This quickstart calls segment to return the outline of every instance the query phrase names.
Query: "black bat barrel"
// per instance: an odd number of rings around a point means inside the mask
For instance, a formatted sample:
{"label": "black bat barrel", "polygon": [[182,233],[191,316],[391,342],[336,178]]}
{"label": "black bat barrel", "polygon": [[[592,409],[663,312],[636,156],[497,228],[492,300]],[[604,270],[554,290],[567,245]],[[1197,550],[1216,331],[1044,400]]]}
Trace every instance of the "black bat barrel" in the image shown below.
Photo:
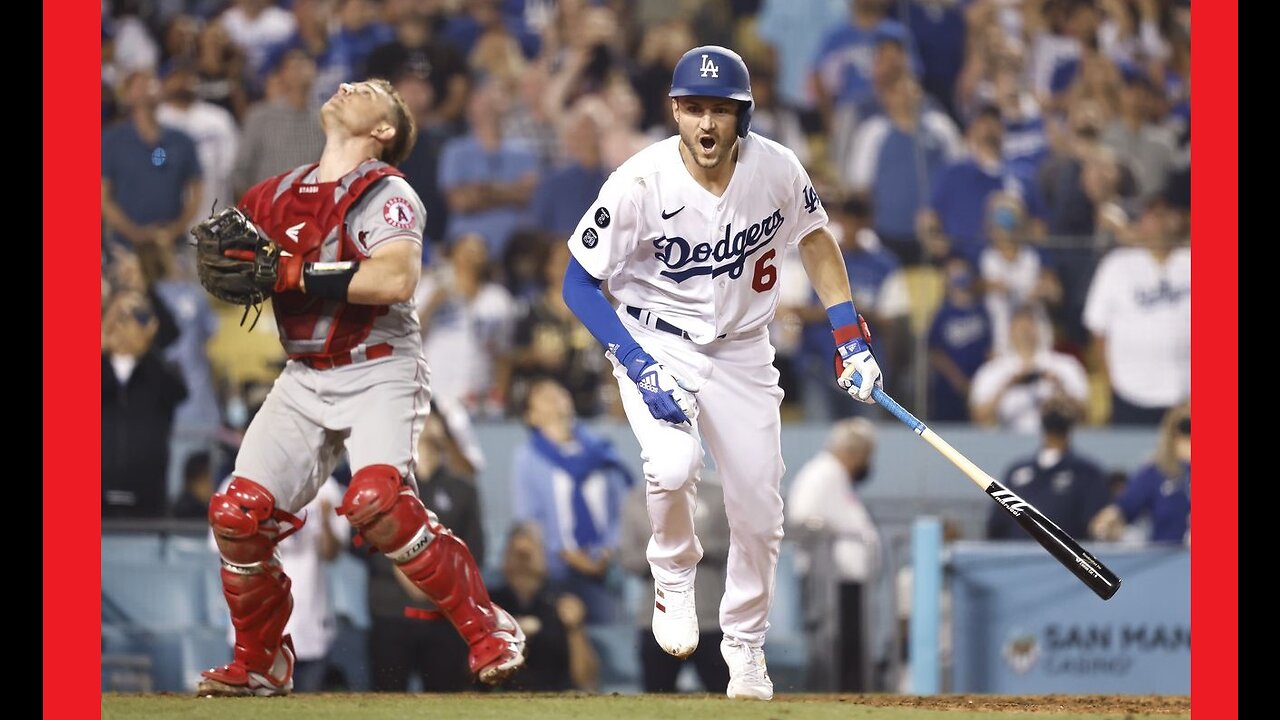
{"label": "black bat barrel", "polygon": [[993,481],[985,491],[1014,517],[1017,522],[1041,545],[1061,563],[1104,600],[1110,599],[1119,589],[1121,581],[1117,575],[1083,548],[1068,534],[1037,509],[997,481]]}

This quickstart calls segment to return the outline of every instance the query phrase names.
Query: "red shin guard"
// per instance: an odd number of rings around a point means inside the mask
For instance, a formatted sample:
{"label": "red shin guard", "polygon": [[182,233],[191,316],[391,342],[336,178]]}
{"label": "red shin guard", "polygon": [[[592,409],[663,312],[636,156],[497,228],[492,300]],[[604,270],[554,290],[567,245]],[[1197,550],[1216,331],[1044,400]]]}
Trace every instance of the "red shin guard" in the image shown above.
{"label": "red shin guard", "polygon": [[419,498],[404,484],[398,471],[388,464],[364,467],[354,475],[339,514],[345,515],[368,543],[392,559],[410,580],[430,598],[471,647],[469,662],[472,671],[476,672],[502,658],[508,649],[506,641],[494,635],[498,622],[480,572],[467,546],[447,529],[435,523]]}

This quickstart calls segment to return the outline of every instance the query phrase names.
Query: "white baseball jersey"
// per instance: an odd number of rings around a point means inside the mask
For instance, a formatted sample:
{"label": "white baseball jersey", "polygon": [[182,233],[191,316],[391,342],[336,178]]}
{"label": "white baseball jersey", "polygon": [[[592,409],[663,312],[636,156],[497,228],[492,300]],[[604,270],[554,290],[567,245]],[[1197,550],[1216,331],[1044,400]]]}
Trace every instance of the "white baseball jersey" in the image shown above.
{"label": "white baseball jersey", "polygon": [[753,133],[739,140],[737,167],[721,198],[698,185],[682,162],[677,135],[653,144],[622,164],[606,181],[595,204],[582,219],[569,241],[572,254],[589,274],[606,281],[609,292],[622,304],[652,312],[687,332],[695,344],[704,345],[725,334],[737,334],[763,328],[771,321],[778,303],[778,268],[787,251],[813,230],[827,225],[828,219],[807,174],[791,149]]}

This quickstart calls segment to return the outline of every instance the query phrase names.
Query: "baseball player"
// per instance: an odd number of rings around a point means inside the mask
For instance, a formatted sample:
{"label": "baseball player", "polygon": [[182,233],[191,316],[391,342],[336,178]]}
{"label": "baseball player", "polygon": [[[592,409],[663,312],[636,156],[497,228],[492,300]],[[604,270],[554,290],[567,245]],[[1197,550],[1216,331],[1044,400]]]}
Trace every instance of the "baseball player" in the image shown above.
{"label": "baseball player", "polygon": [[[838,369],[851,366],[861,373],[861,384],[839,381],[854,398],[868,403],[881,374],[869,345],[869,333],[854,309],[844,264],[816,192],[793,151],[748,131],[753,104],[748,71],[739,55],[721,46],[704,46],[688,51],[675,66],[669,96],[680,134],[655,143],[630,158],[612,174],[568,241],[573,256],[562,289],[567,304],[607,350],[631,426],[641,446],[652,535],[646,552],[656,584],[652,631],[665,651],[680,658],[690,655],[699,643],[693,578],[703,552],[692,525],[705,440],[719,471],[731,535],[725,592],[720,606],[721,650],[731,671],[727,696],[769,700],[773,694],[763,651],[783,525],[779,404],[782,398],[767,329],[778,302],[778,266],[786,253],[798,247],[804,269],[829,314],[838,350]],[[603,283],[620,304],[615,312],[600,290]]]}
{"label": "baseball player", "polygon": [[337,513],[348,518],[365,543],[388,556],[437,606],[470,644],[469,667],[483,682],[499,682],[523,664],[524,634],[506,611],[491,602],[469,548],[441,525],[416,494],[409,474],[415,464],[416,441],[428,412],[428,370],[421,349],[419,325],[412,300],[421,269],[423,204],[395,166],[409,154],[415,137],[415,125],[397,92],[384,79],[343,85],[320,109],[326,143],[320,160],[256,184],[241,199],[240,208],[280,250],[272,303],[280,337],[290,359],[246,432],[229,486],[211,499],[209,516],[222,559],[221,579],[237,637],[233,662],[205,671],[199,695],[282,695],[290,692],[295,658],[290,637],[282,634],[293,605],[290,580],[282,571],[275,546],[305,522],[294,514],[313,499],[345,447],[354,474]]}

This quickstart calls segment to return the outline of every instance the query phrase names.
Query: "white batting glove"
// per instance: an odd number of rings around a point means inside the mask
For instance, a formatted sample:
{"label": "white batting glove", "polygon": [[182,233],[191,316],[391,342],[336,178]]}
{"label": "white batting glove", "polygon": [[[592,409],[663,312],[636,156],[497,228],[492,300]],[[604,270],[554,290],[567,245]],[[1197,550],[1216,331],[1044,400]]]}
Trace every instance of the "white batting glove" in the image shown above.
{"label": "white batting glove", "polygon": [[[872,392],[875,387],[883,387],[882,373],[869,345],[870,335],[869,329],[864,319],[859,314],[856,325],[843,326],[833,331],[837,346],[836,371],[838,384],[847,391],[850,396],[861,402],[873,404]],[[855,386],[853,378],[855,371],[860,377],[860,382]]]}
{"label": "white batting glove", "polygon": [[[845,367],[837,382],[856,400],[870,404],[875,404],[872,394],[873,388],[878,387],[883,388],[883,381],[880,368],[870,349],[870,347],[843,360]],[[853,376],[856,371],[860,377],[861,383],[856,386],[853,381]]]}

